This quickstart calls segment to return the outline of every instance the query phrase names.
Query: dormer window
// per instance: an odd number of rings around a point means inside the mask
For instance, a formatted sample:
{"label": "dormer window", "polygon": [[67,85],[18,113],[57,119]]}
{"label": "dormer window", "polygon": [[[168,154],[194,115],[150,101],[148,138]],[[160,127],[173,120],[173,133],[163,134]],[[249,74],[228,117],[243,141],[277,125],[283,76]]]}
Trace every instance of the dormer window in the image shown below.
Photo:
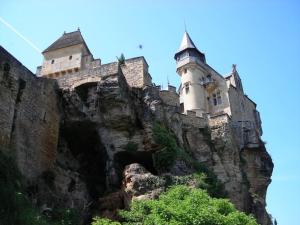
{"label": "dormer window", "polygon": [[51,62],[51,64],[54,64],[55,60],[53,59]]}
{"label": "dormer window", "polygon": [[73,55],[69,56],[69,60],[72,60],[72,56]]}

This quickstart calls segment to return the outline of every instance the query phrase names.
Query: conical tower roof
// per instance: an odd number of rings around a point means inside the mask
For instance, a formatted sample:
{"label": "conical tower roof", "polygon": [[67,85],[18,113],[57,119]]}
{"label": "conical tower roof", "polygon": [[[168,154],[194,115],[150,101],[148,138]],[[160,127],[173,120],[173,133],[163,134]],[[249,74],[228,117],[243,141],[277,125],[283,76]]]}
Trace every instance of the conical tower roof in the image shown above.
{"label": "conical tower roof", "polygon": [[185,30],[180,46],[178,52],[180,52],[188,48],[193,48],[197,49],[195,45],[191,39],[188,33]]}
{"label": "conical tower roof", "polygon": [[205,55],[203,53],[199,51],[190,37],[187,31],[185,31],[183,35],[183,37],[179,48],[174,57],[176,60],[177,56],[178,56],[185,51],[188,51],[193,52],[193,55],[196,56],[200,57],[201,61],[204,62],[205,62]]}

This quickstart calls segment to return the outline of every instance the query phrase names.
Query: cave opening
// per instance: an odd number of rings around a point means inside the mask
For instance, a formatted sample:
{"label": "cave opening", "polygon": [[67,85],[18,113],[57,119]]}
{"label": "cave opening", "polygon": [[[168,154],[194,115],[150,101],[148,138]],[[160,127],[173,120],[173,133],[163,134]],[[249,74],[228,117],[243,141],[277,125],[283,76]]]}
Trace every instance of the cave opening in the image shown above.
{"label": "cave opening", "polygon": [[123,151],[115,154],[114,158],[114,162],[115,168],[116,168],[118,173],[117,175],[119,180],[118,187],[120,187],[122,183],[123,176],[123,172],[126,166],[134,163],[138,163],[142,165],[144,167],[151,173],[157,176],[157,172],[154,166],[153,161],[152,153],[143,151],[143,152],[136,151],[136,152]]}
{"label": "cave opening", "polygon": [[96,199],[101,196],[106,192],[106,164],[107,156],[105,148],[102,143],[99,135],[97,131],[97,125],[90,121],[77,121],[75,122],[70,122],[66,123],[62,129],[62,136],[65,138],[72,153],[79,163],[80,167],[79,172],[82,178],[85,182],[89,193],[92,198]]}

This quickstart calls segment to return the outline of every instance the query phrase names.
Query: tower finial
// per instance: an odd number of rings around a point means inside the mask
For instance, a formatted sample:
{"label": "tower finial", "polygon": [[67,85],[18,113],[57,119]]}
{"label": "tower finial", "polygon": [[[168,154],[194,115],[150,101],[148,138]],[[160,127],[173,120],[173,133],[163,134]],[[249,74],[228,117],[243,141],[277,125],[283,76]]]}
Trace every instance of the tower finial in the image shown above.
{"label": "tower finial", "polygon": [[185,19],[184,21],[184,27],[186,33],[187,31],[187,29]]}
{"label": "tower finial", "polygon": [[80,28],[78,26],[77,31],[80,31]]}
{"label": "tower finial", "polygon": [[236,67],[237,65],[236,64],[232,64],[232,72],[236,72]]}

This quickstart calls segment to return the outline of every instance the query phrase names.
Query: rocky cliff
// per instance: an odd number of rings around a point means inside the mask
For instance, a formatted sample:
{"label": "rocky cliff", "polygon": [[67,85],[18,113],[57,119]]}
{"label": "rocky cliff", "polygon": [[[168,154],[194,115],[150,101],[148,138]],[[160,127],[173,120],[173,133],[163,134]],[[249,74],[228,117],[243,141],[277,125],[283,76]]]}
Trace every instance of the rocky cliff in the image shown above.
{"label": "rocky cliff", "polygon": [[[171,184],[183,182],[195,186],[191,175],[200,170],[208,174],[206,178],[215,190],[211,191],[213,195],[228,196],[238,209],[254,215],[260,224],[267,225],[272,224],[265,209],[265,198],[273,167],[273,163],[262,142],[258,148],[240,149],[234,133],[229,123],[224,123],[222,119],[207,122],[200,119],[196,121],[178,112],[178,108],[163,101],[157,88],[150,86],[142,88],[129,88],[118,63],[114,64],[109,75],[101,77],[99,82],[84,83],[72,89],[60,90],[54,80],[37,78],[1,47],[0,98],[0,144],[15,152],[17,164],[27,181],[27,192],[33,202],[42,208],[68,207],[78,209],[81,213],[83,222],[87,224],[92,216],[99,215],[117,219],[116,209],[128,207],[132,199],[155,198]],[[159,141],[156,134],[161,131],[168,135],[163,140]]]}

